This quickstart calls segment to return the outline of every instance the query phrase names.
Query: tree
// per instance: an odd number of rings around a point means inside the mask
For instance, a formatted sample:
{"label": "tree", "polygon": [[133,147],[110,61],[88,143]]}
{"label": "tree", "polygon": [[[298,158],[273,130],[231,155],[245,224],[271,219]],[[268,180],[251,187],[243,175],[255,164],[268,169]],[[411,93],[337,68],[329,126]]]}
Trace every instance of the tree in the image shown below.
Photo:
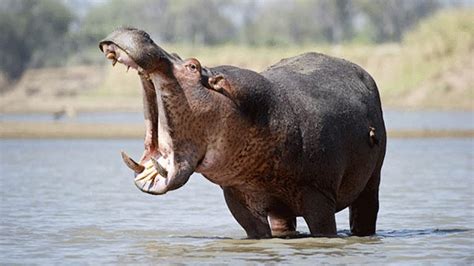
{"label": "tree", "polygon": [[370,21],[370,25],[374,32],[373,39],[375,42],[400,41],[404,32],[408,30],[421,19],[434,12],[439,6],[439,2],[435,0],[363,0],[359,0],[357,4],[365,16],[367,16]]}
{"label": "tree", "polygon": [[69,30],[69,25],[73,18],[72,14],[69,11],[62,3],[56,0],[3,0],[0,5],[0,46],[0,69],[11,79],[18,78],[23,72],[29,64],[31,59],[35,52],[41,49],[46,49],[52,42],[60,42],[62,38]]}
{"label": "tree", "polygon": [[202,0],[198,1],[176,0],[163,0],[155,1],[149,0],[129,1],[119,0],[106,2],[102,5],[92,10],[85,18],[82,30],[82,35],[86,42],[92,43],[96,44],[99,40],[116,28],[123,25],[137,27],[145,30],[158,42],[162,41],[169,42],[183,42],[201,44],[207,45],[225,42],[233,38],[235,31],[234,26],[228,18],[223,15],[222,7],[227,5],[226,1],[220,0]]}

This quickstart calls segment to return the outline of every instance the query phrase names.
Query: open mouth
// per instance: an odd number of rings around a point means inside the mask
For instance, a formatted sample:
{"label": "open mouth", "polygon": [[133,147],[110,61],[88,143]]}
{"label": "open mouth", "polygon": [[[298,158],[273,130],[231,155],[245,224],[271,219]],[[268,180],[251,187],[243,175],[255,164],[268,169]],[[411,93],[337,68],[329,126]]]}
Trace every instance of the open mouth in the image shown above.
{"label": "open mouth", "polygon": [[[152,157],[143,164],[139,164],[132,159],[124,152],[122,152],[122,156],[123,160],[128,167],[135,171],[135,177],[134,182],[137,187],[144,192],[156,195],[167,193],[163,189],[169,186],[168,172],[161,164],[166,163],[163,157],[159,157],[158,160]],[[160,160],[162,162],[157,162]]]}
{"label": "open mouth", "polygon": [[[170,168],[171,166],[170,158],[161,154],[155,146],[153,149],[146,149],[139,163],[132,159],[132,158],[122,151],[121,155],[124,162],[130,169],[134,171],[135,177],[134,181],[136,186],[142,191],[151,194],[158,195],[166,193],[170,188],[172,182],[173,184],[173,177],[168,176],[169,172],[166,167]],[[148,76],[144,69],[137,64],[130,56],[127,52],[114,43],[106,42],[101,44],[100,48],[105,55],[107,59],[111,61],[113,67],[117,62],[127,66],[127,71],[131,68],[137,70],[138,74]]]}
{"label": "open mouth", "polygon": [[114,66],[118,62],[126,66],[127,68],[127,73],[130,68],[134,69],[138,71],[138,73],[144,73],[144,70],[134,62],[134,60],[129,56],[127,52],[123,50],[115,44],[113,43],[105,43],[101,45],[101,49],[109,60],[112,62],[112,66]]}

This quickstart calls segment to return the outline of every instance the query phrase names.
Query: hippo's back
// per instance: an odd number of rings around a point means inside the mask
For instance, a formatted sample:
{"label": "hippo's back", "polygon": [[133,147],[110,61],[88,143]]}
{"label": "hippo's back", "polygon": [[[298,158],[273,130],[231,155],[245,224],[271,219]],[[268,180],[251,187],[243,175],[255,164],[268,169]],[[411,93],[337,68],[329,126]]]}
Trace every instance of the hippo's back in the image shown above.
{"label": "hippo's back", "polygon": [[374,81],[367,72],[357,65],[346,60],[332,57],[318,53],[306,53],[301,55],[281,60],[281,61],[265,70],[261,74],[278,85],[282,89],[287,90],[291,98],[292,92],[299,92],[304,93],[308,96],[320,99],[319,105],[324,103],[320,101],[329,101],[328,104],[333,104],[333,101],[343,102],[352,101],[355,105],[357,101],[372,102],[377,105],[380,105],[379,95]]}
{"label": "hippo's back", "polygon": [[[380,100],[377,87],[370,75],[359,66],[348,61],[316,53],[307,53],[295,57],[284,59],[261,73],[265,77],[273,84],[274,94],[280,96],[282,108],[286,109],[286,115],[291,114],[292,127],[297,128],[300,141],[291,141],[287,143],[300,143],[299,154],[293,154],[300,158],[302,174],[310,178],[311,174],[320,170],[321,164],[326,167],[324,171],[331,176],[340,176],[349,182],[356,176],[369,176],[377,165],[383,158],[385,150],[385,128],[383,120]],[[375,134],[380,140],[379,146],[371,147],[369,137],[370,128],[375,128]],[[349,195],[341,204],[348,202],[353,199]],[[353,177],[342,177],[349,171]],[[328,181],[340,183],[340,180]],[[355,192],[363,188],[355,188]],[[347,182],[342,181],[342,186]]]}
{"label": "hippo's back", "polygon": [[[272,83],[275,94],[285,97],[295,113],[300,116],[315,116],[319,117],[326,116],[343,115],[349,120],[363,118],[368,118],[373,124],[383,124],[381,105],[377,87],[371,76],[359,66],[348,61],[318,53],[307,53],[282,60],[261,73],[265,77]],[[339,124],[345,124],[342,120]]]}

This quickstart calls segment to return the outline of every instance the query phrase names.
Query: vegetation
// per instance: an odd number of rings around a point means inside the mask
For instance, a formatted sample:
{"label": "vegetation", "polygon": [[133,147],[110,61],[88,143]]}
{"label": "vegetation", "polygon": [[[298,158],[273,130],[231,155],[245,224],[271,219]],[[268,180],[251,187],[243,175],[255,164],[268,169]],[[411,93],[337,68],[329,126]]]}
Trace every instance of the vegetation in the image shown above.
{"label": "vegetation", "polygon": [[[234,1],[207,0],[195,1],[147,0],[127,1],[123,0],[107,1],[81,12],[70,13],[74,7],[61,5],[61,3],[92,3],[92,0],[77,1],[43,0],[0,0],[0,26],[2,33],[0,40],[0,70],[10,79],[16,79],[28,67],[43,68],[28,72],[16,83],[14,91],[2,99],[2,110],[49,110],[57,108],[52,105],[71,106],[83,110],[93,110],[97,108],[130,110],[140,106],[139,81],[133,73],[126,75],[123,67],[102,67],[107,62],[98,50],[97,43],[119,25],[130,25],[142,28],[151,33],[154,40],[168,52],[177,52],[182,58],[197,57],[206,66],[229,64],[260,71],[284,58],[310,51],[316,51],[347,59],[361,65],[373,75],[379,86],[385,105],[461,108],[472,109],[474,56],[474,9],[441,9],[440,0],[398,1],[360,0],[349,1],[337,0],[254,1],[250,0]],[[91,65],[95,66],[53,69],[43,67]],[[48,14],[51,4],[56,11]],[[0,92],[2,87],[2,78],[0,74]]]}
{"label": "vegetation", "polygon": [[0,62],[1,70],[10,78],[18,78],[23,72],[29,64],[43,65],[46,59],[46,55],[53,55],[56,48],[61,45],[62,38],[68,31],[73,18],[72,13],[63,5],[58,1],[50,0],[34,1],[36,0],[24,0],[20,1],[12,0],[4,0],[0,2]]}
{"label": "vegetation", "polygon": [[[474,9],[461,9],[438,12],[431,17],[423,21],[411,31],[407,33],[401,43],[389,43],[380,45],[368,44],[347,44],[341,45],[319,44],[309,44],[298,46],[260,46],[238,45],[198,46],[174,44],[163,45],[164,49],[173,52],[178,52],[183,58],[190,57],[196,57],[204,64],[208,66],[231,64],[260,71],[283,58],[310,51],[316,51],[351,60],[363,66],[375,77],[385,97],[396,97],[412,91],[420,86],[431,78],[439,75],[465,59],[473,58],[474,48],[474,24],[472,20]],[[108,80],[127,79],[120,70],[109,68],[111,78]],[[112,91],[113,83],[105,83],[109,88],[102,88],[106,91]],[[472,85],[466,84],[468,90],[473,89]],[[463,79],[462,74],[457,77]]]}
{"label": "vegetation", "polygon": [[[432,13],[440,7],[440,0],[297,0],[293,1],[281,0],[258,1],[254,0],[138,0],[134,1],[118,0],[110,0],[91,6],[93,0],[76,1],[46,0],[2,0],[0,4],[0,28],[2,32],[0,39],[1,54],[0,69],[10,79],[17,79],[27,67],[39,67],[75,64],[92,64],[100,62],[96,55],[97,42],[121,24],[142,28],[149,32],[158,43],[184,44],[195,46],[224,45],[267,46],[295,46],[326,43],[333,44],[352,42],[376,43],[399,41],[405,32],[411,28],[420,19]],[[80,11],[85,6],[90,6],[83,15]]]}

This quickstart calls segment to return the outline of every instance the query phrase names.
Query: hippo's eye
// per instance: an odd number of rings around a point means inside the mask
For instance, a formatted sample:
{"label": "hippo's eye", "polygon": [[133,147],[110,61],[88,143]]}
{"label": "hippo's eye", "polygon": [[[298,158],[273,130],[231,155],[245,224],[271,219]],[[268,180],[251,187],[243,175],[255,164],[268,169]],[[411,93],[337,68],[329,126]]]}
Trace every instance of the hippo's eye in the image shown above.
{"label": "hippo's eye", "polygon": [[191,63],[192,64],[188,64],[187,66],[188,68],[191,72],[195,72],[197,70],[197,66],[196,65]]}

